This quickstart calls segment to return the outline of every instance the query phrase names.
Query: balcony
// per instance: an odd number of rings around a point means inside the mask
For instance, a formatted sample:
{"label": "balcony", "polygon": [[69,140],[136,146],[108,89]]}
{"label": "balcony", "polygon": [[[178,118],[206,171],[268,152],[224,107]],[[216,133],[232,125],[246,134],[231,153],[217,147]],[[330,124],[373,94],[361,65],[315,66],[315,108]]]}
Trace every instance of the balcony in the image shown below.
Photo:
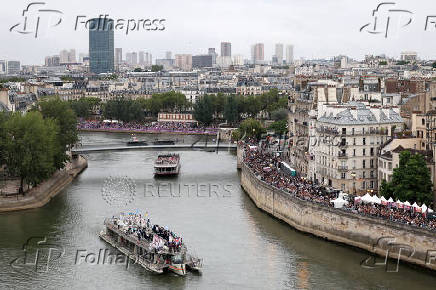
{"label": "balcony", "polygon": [[348,171],[348,166],[344,166],[340,165],[339,167],[338,165],[338,170],[341,171]]}

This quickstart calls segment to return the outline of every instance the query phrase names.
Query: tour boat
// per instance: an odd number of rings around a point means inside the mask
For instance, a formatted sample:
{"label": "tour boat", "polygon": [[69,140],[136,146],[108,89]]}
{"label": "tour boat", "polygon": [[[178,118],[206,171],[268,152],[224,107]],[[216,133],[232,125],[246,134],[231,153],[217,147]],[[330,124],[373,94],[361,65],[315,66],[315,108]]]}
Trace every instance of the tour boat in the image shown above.
{"label": "tour boat", "polygon": [[145,141],[140,140],[134,135],[133,134],[131,138],[127,143],[127,145],[147,145],[147,142]]}
{"label": "tour boat", "polygon": [[187,252],[187,247],[182,240],[166,228],[160,227],[156,225],[151,225],[149,221],[145,221],[140,215],[120,215],[120,217],[114,217],[104,220],[105,230],[100,232],[100,238],[118,250],[137,264],[152,272],[159,274],[163,273],[167,271],[171,271],[178,275],[182,276],[186,275],[188,271],[200,272],[202,267],[202,259],[194,257]]}
{"label": "tour boat", "polygon": [[180,158],[179,154],[161,154],[163,155],[158,155],[158,157],[155,162],[154,167],[154,174],[157,176],[163,176],[178,175],[180,170],[181,165],[180,164]]}

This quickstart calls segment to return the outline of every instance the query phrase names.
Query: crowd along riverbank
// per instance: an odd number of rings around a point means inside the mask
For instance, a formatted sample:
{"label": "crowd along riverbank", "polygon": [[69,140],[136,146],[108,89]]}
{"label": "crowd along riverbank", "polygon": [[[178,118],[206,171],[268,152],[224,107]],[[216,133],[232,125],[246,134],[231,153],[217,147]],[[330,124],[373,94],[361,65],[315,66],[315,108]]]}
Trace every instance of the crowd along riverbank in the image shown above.
{"label": "crowd along riverbank", "polygon": [[[420,266],[432,270],[436,270],[436,233],[430,230],[397,223],[387,220],[363,215],[326,206],[307,200],[301,199],[262,180],[252,170],[243,160],[242,146],[238,146],[238,166],[241,170],[241,186],[258,208],[283,221],[297,230],[336,242],[359,248],[384,258],[387,257]],[[371,261],[367,261],[371,268]]]}

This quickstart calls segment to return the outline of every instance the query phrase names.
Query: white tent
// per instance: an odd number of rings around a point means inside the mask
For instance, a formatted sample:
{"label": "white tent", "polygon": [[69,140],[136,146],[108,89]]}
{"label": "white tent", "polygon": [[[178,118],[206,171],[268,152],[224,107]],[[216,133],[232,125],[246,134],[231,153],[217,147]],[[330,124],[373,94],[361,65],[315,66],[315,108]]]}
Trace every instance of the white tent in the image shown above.
{"label": "white tent", "polygon": [[420,207],[415,201],[413,205],[411,206],[415,208],[420,208]]}
{"label": "white tent", "polygon": [[425,204],[426,203],[424,203],[421,208],[423,213],[425,213],[426,212],[428,208]]}
{"label": "white tent", "polygon": [[372,199],[371,195],[369,195],[368,193],[364,195],[361,199],[364,203],[373,203],[373,199]]}
{"label": "white tent", "polygon": [[411,204],[407,201],[403,203],[405,207],[406,206],[409,206],[410,208]]}
{"label": "white tent", "polygon": [[341,208],[345,205],[349,203],[340,197],[337,198],[337,199],[329,201],[333,203],[335,208]]}
{"label": "white tent", "polygon": [[394,201],[391,196],[387,201],[389,203],[393,203]]}
{"label": "white tent", "polygon": [[388,202],[388,199],[387,201],[383,195],[380,200],[383,202]]}
{"label": "white tent", "polygon": [[430,208],[428,208],[428,212],[431,213],[435,212]]}
{"label": "white tent", "polygon": [[379,198],[375,195],[373,196],[372,197],[372,202],[376,204],[381,204],[381,202],[380,198]]}

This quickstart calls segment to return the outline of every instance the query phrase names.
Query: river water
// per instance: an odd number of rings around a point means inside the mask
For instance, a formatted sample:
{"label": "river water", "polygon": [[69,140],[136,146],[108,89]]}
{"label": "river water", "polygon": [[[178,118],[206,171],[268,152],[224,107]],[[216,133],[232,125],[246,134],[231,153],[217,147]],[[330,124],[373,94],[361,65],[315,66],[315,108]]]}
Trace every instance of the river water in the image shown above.
{"label": "river water", "polygon": [[[436,277],[433,273],[403,265],[399,266],[399,273],[386,272],[384,267],[364,268],[359,263],[369,256],[365,252],[300,233],[283,223],[257,209],[240,187],[235,154],[230,152],[180,151],[182,164],[181,173],[177,178],[154,179],[152,164],[158,153],[149,151],[93,153],[89,155],[89,167],[68,187],[43,208],[0,215],[0,289],[95,289],[308,289],[312,288],[339,289],[435,289]],[[182,236],[190,251],[205,259],[202,276],[190,273],[185,277],[178,277],[173,274],[153,275],[139,266],[122,263],[97,263],[90,258],[104,249],[115,252],[110,246],[99,239],[98,234],[103,228],[103,220],[121,211],[148,213],[154,223],[167,226]],[[122,144],[128,138],[126,134],[83,133],[82,144]],[[127,190],[128,199],[110,194],[115,194],[107,182],[115,182],[121,179],[135,185],[135,190]],[[194,142],[198,137],[192,136],[163,136],[152,135],[139,137],[151,140],[156,138],[177,139],[184,142]],[[119,200],[129,202],[120,206]],[[394,269],[396,265],[390,264],[388,269]],[[40,248],[37,256],[35,248]],[[40,257],[38,261],[34,262],[36,256]]]}

